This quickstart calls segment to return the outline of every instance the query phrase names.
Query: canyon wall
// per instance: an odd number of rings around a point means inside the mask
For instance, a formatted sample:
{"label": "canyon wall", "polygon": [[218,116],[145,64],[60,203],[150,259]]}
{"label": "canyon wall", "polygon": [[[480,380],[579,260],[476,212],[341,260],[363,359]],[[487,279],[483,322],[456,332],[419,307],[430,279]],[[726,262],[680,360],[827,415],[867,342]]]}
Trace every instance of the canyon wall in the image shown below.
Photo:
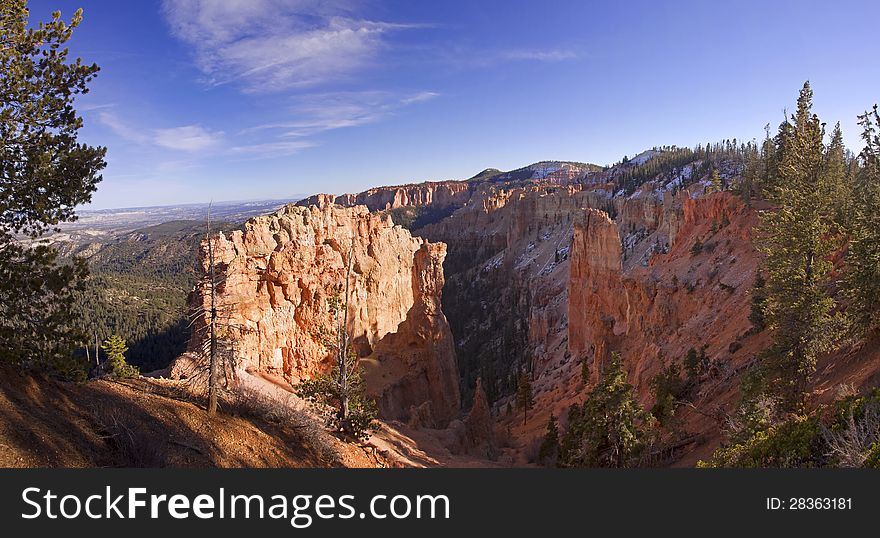
{"label": "canyon wall", "polygon": [[571,256],[569,319],[569,342],[572,355],[588,362],[591,382],[598,380],[603,362],[611,351],[619,351],[628,365],[632,380],[643,396],[647,396],[650,378],[668,361],[679,361],[690,347],[704,347],[719,368],[746,356],[737,351],[751,326],[748,317],[751,287],[757,270],[758,256],[751,241],[751,231],[758,215],[730,193],[718,193],[694,198],[685,193],[663,217],[667,226],[657,226],[655,233],[671,233],[674,238],[667,252],[651,251],[653,244],[669,242],[668,237],[656,239],[650,235],[641,240],[649,248],[643,253],[634,248],[635,257],[648,263],[634,263],[626,267],[622,261],[623,235],[617,224],[600,211],[591,210],[576,221]]}
{"label": "canyon wall", "polygon": [[347,207],[359,205],[365,206],[371,211],[375,211],[410,206],[426,206],[431,205],[435,207],[458,206],[465,204],[469,199],[474,185],[465,181],[447,181],[445,182],[428,182],[417,184],[374,188],[355,194],[345,194],[337,196],[322,194],[314,195],[297,203],[301,206],[317,205],[328,202]]}
{"label": "canyon wall", "polygon": [[[332,356],[325,343],[332,337],[333,317],[329,304],[332,297],[340,297],[344,288],[349,250],[352,254],[349,314],[346,322],[352,343],[365,368],[368,391],[378,400],[383,417],[404,418],[410,408],[429,404],[434,418],[441,424],[459,415],[458,373],[449,328],[439,302],[444,281],[442,263],[446,253],[445,245],[415,238],[388,217],[369,212],[365,206],[339,207],[320,199],[320,206],[287,206],[272,215],[249,220],[242,230],[211,238],[218,275],[217,304],[221,327],[220,340],[234,358],[237,367],[281,376],[292,384],[331,368]],[[193,310],[209,308],[210,292],[203,283],[191,294]],[[204,316],[194,329],[191,351],[205,345]],[[208,272],[207,248],[203,248],[202,264]]]}

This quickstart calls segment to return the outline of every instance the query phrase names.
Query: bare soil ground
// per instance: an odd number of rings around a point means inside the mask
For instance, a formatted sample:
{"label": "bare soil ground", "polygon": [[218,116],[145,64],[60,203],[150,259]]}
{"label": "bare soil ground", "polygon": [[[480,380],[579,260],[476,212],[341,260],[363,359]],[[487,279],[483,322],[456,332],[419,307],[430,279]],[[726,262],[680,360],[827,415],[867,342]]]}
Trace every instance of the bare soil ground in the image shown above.
{"label": "bare soil ground", "polygon": [[374,467],[382,464],[370,451],[356,445],[345,444],[322,431],[305,431],[302,423],[289,424],[254,415],[247,407],[228,409],[214,417],[209,417],[199,401],[174,384],[152,379],[115,380],[105,379],[79,383],[60,382],[36,375],[23,374],[11,368],[0,368],[0,467],[314,467],[333,466]]}

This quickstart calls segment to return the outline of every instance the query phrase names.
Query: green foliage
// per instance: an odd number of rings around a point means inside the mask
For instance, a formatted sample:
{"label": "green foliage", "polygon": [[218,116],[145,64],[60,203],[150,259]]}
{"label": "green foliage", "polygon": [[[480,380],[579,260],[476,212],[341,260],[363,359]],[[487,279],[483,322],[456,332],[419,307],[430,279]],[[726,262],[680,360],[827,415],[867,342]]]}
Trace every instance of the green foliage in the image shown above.
{"label": "green foliage", "polygon": [[64,46],[82,19],[81,10],[75,13],[69,25],[62,20],[60,12],[52,13],[52,21],[30,28],[25,0],[0,0],[0,153],[0,346],[4,358],[25,366],[40,368],[72,377],[81,377],[83,365],[71,360],[71,350],[83,339],[72,320],[71,309],[76,288],[81,286],[88,271],[82,262],[60,263],[54,248],[38,242],[33,249],[16,242],[17,235],[36,240],[60,223],[75,220],[74,207],[89,202],[105,165],[105,148],[87,146],[76,142],[82,123],[73,106],[76,97],[88,91],[87,85],[99,70],[97,66],[84,64],[79,60],[68,63],[68,49]]}
{"label": "green foliage", "polygon": [[[184,284],[180,278],[159,278],[116,273],[97,269],[85,283],[84,290],[77,294],[73,309],[78,319],[77,323],[86,336],[82,344],[94,343],[95,335],[118,334],[127,341],[130,348],[128,359],[130,363],[138,366],[144,371],[152,371],[165,367],[185,350],[190,334],[187,317],[186,297],[191,285]],[[77,357],[85,357],[86,350],[82,349],[77,352]]]}
{"label": "green foliage", "polygon": [[709,181],[710,185],[707,187],[706,192],[720,192],[724,190],[724,186],[719,172],[717,168],[713,168],[711,172],[709,177]]}
{"label": "green foliage", "polygon": [[[339,384],[340,368],[338,364],[334,366],[331,372],[322,374],[313,379],[301,382],[297,387],[297,395],[313,404],[318,412],[324,416],[328,424],[334,431],[349,435],[360,440],[366,440],[377,425],[378,409],[375,401],[366,397],[361,368],[357,365],[354,353],[350,352],[348,385],[344,388]],[[340,411],[345,394],[347,398],[347,412],[344,418]]]}
{"label": "green foliage", "polygon": [[802,405],[807,382],[815,369],[818,355],[830,347],[833,301],[827,292],[832,266],[828,258],[835,248],[827,218],[831,205],[829,178],[823,173],[825,160],[823,141],[824,126],[812,111],[812,90],[806,82],[798,99],[797,112],[780,129],[775,153],[778,161],[773,183],[767,186],[768,198],[777,208],[763,213],[757,242],[760,250],[766,255],[767,281],[767,296],[763,306],[767,327],[774,331],[772,345],[762,355],[770,381],[768,388],[781,397],[783,406],[792,410]]}
{"label": "green foliage", "polygon": [[540,462],[547,466],[554,466],[559,455],[560,450],[559,435],[557,420],[555,416],[551,414],[547,426],[546,432],[541,444],[538,457]]}
{"label": "green foliage", "polygon": [[767,393],[765,376],[760,366],[749,371],[743,376],[740,387],[740,399],[734,416],[729,418],[728,423],[727,435],[732,443],[741,443],[746,441],[757,433],[770,427],[776,419],[778,412],[778,404],[777,399]]}
{"label": "green foliage", "polygon": [[829,190],[829,218],[841,229],[847,229],[851,214],[852,190],[853,186],[849,172],[848,160],[839,121],[833,129],[830,142],[825,153],[822,173]]}
{"label": "green foliage", "polygon": [[688,379],[688,380],[695,381],[708,371],[710,361],[706,353],[706,346],[702,346],[699,352],[693,347],[688,350],[684,362],[685,369]]}
{"label": "green foliage", "polygon": [[752,324],[754,331],[759,332],[765,329],[766,323],[764,312],[764,304],[767,298],[766,282],[759,269],[756,274],[752,290],[749,320]]}
{"label": "green foliage", "polygon": [[744,156],[745,164],[745,169],[739,184],[735,187],[736,191],[741,197],[748,207],[750,207],[760,185],[760,179],[762,172],[761,166],[762,164],[761,155],[755,145],[749,145]]}
{"label": "green foliage", "polygon": [[581,359],[581,371],[580,373],[582,381],[585,385],[589,383],[590,372],[589,368],[589,364],[585,356],[584,358]]}
{"label": "green foliage", "polygon": [[759,431],[742,443],[736,444],[718,449],[708,462],[699,462],[697,467],[739,467],[754,468],[777,467],[819,467],[825,464],[822,448],[821,428],[817,416],[794,416],[784,422]]}
{"label": "green foliage", "polygon": [[528,411],[532,409],[534,405],[533,392],[531,381],[527,372],[521,372],[517,382],[516,403],[518,409],[523,411],[523,423],[526,423]]}
{"label": "green foliage", "polygon": [[680,365],[672,362],[651,379],[650,386],[655,403],[650,412],[657,420],[661,426],[668,426],[674,418],[678,407],[687,396],[692,385],[682,377]]}
{"label": "green foliage", "polygon": [[[754,382],[760,383],[760,376],[753,376],[743,384],[743,402],[736,417],[732,418],[728,442],[716,451],[708,462],[700,462],[699,466],[708,467],[824,467],[828,466],[871,467],[878,465],[878,444],[880,440],[880,390],[876,389],[867,395],[845,397],[837,401],[827,410],[821,407],[808,415],[792,414],[781,420],[774,418],[774,404]],[[746,423],[751,412],[752,423]]]}
{"label": "green foliage", "polygon": [[861,165],[856,175],[856,185],[852,192],[853,199],[849,205],[854,209],[850,229],[851,237],[847,259],[848,269],[845,276],[845,290],[850,302],[848,312],[855,328],[864,333],[880,330],[880,118],[876,104],[872,111],[859,116],[863,132],[862,136],[865,146],[859,156]]}
{"label": "green foliage", "polygon": [[654,439],[655,428],[653,419],[635,399],[633,388],[628,382],[619,354],[614,352],[601,380],[588,394],[585,401],[581,406],[573,405],[569,412],[569,427],[564,436],[561,445],[560,465],[570,467],[631,467],[641,464]]}
{"label": "green foliage", "polygon": [[873,444],[868,454],[865,462],[864,467],[869,468],[876,469],[880,469],[880,441]]}
{"label": "green foliage", "polygon": [[[95,334],[102,338],[109,334],[117,334],[126,339],[130,348],[128,362],[147,372],[167,367],[171,361],[185,351],[190,334],[188,315],[187,296],[202,273],[198,260],[199,245],[205,234],[204,221],[171,221],[120,235],[104,242],[70,246],[65,249],[72,255],[79,250],[90,250],[89,262],[91,274],[75,297],[73,308],[78,327],[85,333],[85,343],[94,344]],[[212,226],[220,232],[235,229],[235,225],[220,223]],[[76,354],[85,361],[86,349],[79,349]]]}
{"label": "green foliage", "polygon": [[111,375],[122,378],[130,378],[139,376],[139,371],[137,367],[127,364],[125,354],[128,350],[125,340],[121,337],[117,335],[112,335],[103,342],[102,347],[107,356],[106,367],[106,371]]}
{"label": "green foliage", "polygon": [[696,256],[702,252],[704,246],[702,241],[698,239],[692,246],[690,252],[692,256]]}
{"label": "green foliage", "polygon": [[297,395],[311,403],[319,413],[323,415],[332,429],[338,433],[360,440],[366,440],[377,425],[378,409],[376,402],[366,396],[366,390],[357,356],[348,341],[343,322],[346,310],[345,301],[334,294],[327,300],[329,310],[336,318],[336,334],[326,331],[324,345],[331,351],[335,359],[331,372],[321,374],[313,379],[302,381],[296,388]]}

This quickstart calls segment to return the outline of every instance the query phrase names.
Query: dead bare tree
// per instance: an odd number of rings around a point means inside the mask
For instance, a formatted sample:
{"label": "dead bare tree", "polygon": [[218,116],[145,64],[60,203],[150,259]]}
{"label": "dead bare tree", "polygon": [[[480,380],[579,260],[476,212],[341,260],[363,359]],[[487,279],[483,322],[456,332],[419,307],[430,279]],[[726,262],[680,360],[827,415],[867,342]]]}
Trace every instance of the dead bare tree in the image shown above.
{"label": "dead bare tree", "polygon": [[880,403],[873,401],[867,401],[859,417],[852,409],[848,412],[839,428],[830,429],[822,425],[822,433],[828,447],[827,455],[836,460],[838,465],[842,467],[863,467],[872,449],[880,440]]}
{"label": "dead bare tree", "polygon": [[374,400],[366,396],[364,382],[359,366],[359,360],[351,344],[351,339],[348,333],[348,317],[353,265],[354,237],[352,237],[345,268],[345,284],[338,287],[343,296],[335,294],[328,298],[328,306],[332,314],[335,334],[331,336],[322,330],[318,336],[336,360],[330,372],[320,374],[314,378],[301,381],[297,388],[297,395],[315,405],[320,414],[324,415],[337,433],[343,433],[346,437],[363,440],[369,437],[369,432],[376,427],[375,419],[378,415],[378,408]]}
{"label": "dead bare tree", "polygon": [[[227,388],[230,383],[230,371],[234,378],[236,365],[234,340],[230,340],[231,333],[236,332],[240,334],[251,332],[251,329],[231,322],[232,314],[231,305],[222,305],[217,291],[225,284],[226,279],[218,266],[216,257],[211,216],[212,205],[209,204],[206,216],[206,236],[203,244],[207,255],[207,267],[200,283],[201,305],[189,314],[189,325],[200,344],[198,350],[191,350],[198,356],[190,372],[186,372],[186,379],[194,390],[202,391],[207,388],[207,411],[210,416],[217,413],[220,400],[221,378]],[[209,297],[205,306],[205,296]]]}
{"label": "dead bare tree", "polygon": [[206,237],[209,261],[210,308],[208,321],[210,334],[209,345],[209,369],[208,392],[208,415],[215,415],[217,411],[218,400],[217,389],[217,345],[216,322],[217,315],[216,300],[216,276],[213,244],[211,236],[211,223],[210,218],[211,204],[209,204],[206,217]]}
{"label": "dead bare tree", "polygon": [[350,402],[349,379],[351,366],[348,359],[348,333],[347,328],[349,295],[353,256],[354,238],[352,237],[348,254],[343,303],[343,317],[339,319],[338,309],[336,312],[338,344],[337,348],[339,369],[338,381],[340,392],[340,400],[339,419],[341,424],[346,424],[348,421]]}

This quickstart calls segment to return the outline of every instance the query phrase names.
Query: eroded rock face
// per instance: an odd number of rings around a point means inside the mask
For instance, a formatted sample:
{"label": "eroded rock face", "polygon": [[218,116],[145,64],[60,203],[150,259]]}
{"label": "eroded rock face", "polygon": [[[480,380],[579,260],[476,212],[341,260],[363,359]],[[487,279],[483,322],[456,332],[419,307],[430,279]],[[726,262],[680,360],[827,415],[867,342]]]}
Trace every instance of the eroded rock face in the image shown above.
{"label": "eroded rock face", "polygon": [[[242,230],[211,238],[218,278],[217,303],[221,325],[219,339],[235,358],[236,367],[281,375],[292,384],[331,368],[332,358],[326,344],[332,336],[334,322],[330,307],[331,297],[342,297],[349,251],[352,258],[347,326],[354,348],[367,370],[368,391],[376,397],[384,415],[403,419],[410,408],[429,403],[435,420],[442,423],[458,415],[459,396],[455,354],[448,326],[440,305],[443,278],[442,263],[446,253],[445,245],[415,238],[387,217],[370,213],[364,206],[342,208],[322,199],[319,206],[287,206],[273,215],[251,219]],[[207,287],[199,286],[190,298],[194,308],[207,308],[211,301]],[[196,326],[190,346],[192,351],[202,346],[206,337],[203,327]],[[207,243],[201,256],[204,269],[208,271]]]}
{"label": "eroded rock face", "polygon": [[[647,403],[650,378],[670,361],[679,362],[690,346],[699,349],[704,346],[720,367],[728,367],[744,359],[745,354],[730,352],[747,336],[750,293],[759,258],[751,241],[751,234],[757,215],[732,194],[718,193],[696,198],[684,195],[676,202],[676,206],[663,213],[655,233],[667,233],[656,242],[670,245],[661,252],[636,252],[628,263],[623,261],[624,231],[603,212],[591,209],[576,221],[572,247],[568,329],[570,352],[580,361],[588,361],[590,384],[598,381],[604,363],[611,351],[620,351],[631,375],[631,380]],[[643,242],[652,243],[650,234]],[[694,250],[695,242],[704,246]]]}
{"label": "eroded rock face", "polygon": [[314,195],[297,203],[302,206],[317,205],[328,202],[347,207],[359,205],[365,206],[371,211],[375,211],[410,206],[429,206],[442,207],[452,205],[463,205],[470,198],[473,187],[470,183],[461,181],[449,181],[447,182],[429,182],[418,184],[375,188],[355,194],[345,194],[338,196],[323,194]]}

